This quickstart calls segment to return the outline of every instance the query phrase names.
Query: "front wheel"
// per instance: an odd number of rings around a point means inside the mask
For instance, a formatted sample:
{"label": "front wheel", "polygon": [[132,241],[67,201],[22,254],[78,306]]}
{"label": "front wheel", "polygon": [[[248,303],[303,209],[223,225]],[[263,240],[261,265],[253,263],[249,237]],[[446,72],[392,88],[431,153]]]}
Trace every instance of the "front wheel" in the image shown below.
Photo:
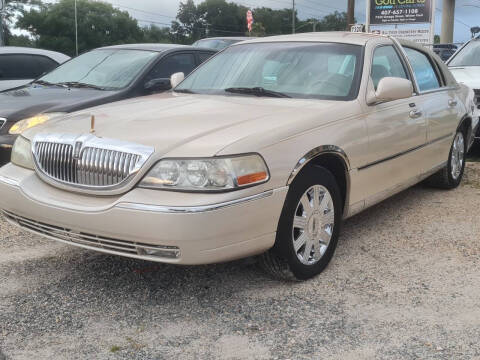
{"label": "front wheel", "polygon": [[337,243],[340,228],[342,213],[342,202],[339,188],[332,173],[320,166],[311,166],[298,175],[290,187],[282,212],[278,226],[275,246],[261,257],[261,263],[266,270],[277,278],[296,280],[303,280],[313,277],[324,270],[333,256]]}
{"label": "front wheel", "polygon": [[426,180],[426,183],[431,186],[446,189],[453,189],[459,186],[462,179],[465,167],[465,159],[466,147],[465,134],[462,129],[458,129],[456,134],[449,153],[449,157],[446,166]]}

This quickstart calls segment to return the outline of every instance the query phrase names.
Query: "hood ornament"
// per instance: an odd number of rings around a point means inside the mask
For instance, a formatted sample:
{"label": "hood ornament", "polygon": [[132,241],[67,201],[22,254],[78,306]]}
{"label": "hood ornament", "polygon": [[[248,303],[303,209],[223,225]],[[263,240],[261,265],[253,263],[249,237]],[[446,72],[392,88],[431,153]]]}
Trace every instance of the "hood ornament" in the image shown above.
{"label": "hood ornament", "polygon": [[91,115],[91,127],[90,132],[91,134],[95,134],[95,116],[93,115]]}

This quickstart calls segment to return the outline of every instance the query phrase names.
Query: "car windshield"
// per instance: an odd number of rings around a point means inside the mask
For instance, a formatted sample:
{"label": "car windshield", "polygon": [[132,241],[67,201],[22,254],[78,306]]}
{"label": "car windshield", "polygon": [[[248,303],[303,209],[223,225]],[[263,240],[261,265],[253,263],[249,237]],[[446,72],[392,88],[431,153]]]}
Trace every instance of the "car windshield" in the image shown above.
{"label": "car windshield", "polygon": [[449,62],[448,66],[480,66],[480,40],[474,40],[469,43],[457,53],[453,59]]}
{"label": "car windshield", "polygon": [[241,93],[238,89],[242,90],[256,90],[242,93],[248,96],[271,96],[272,92],[292,98],[312,98],[336,100],[350,100],[356,98],[360,81],[361,63],[363,47],[355,45],[332,43],[278,42],[272,43],[255,43],[232,46],[211,59],[195,71],[178,86],[174,91],[207,94],[224,94]]}
{"label": "car windshield", "polygon": [[103,49],[101,50],[96,50],[83,54],[60,66],[48,74],[38,80],[42,82],[56,84],[65,84],[87,86],[104,89],[120,89],[126,87],[135,79],[145,66],[151,62],[158,54],[157,52],[135,50]]}

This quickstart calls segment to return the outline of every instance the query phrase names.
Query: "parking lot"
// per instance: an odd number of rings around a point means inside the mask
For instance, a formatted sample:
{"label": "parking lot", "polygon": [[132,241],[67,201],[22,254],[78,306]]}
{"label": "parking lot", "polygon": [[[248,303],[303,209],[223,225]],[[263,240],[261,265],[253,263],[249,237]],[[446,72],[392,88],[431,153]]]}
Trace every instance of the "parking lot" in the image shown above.
{"label": "parking lot", "polygon": [[344,226],[335,257],[325,273],[304,283],[283,283],[270,279],[258,269],[253,259],[224,264],[198,267],[176,267],[99,254],[60,244],[25,233],[0,220],[0,339],[1,359],[45,359],[49,358],[78,359],[96,358],[119,359],[221,358],[226,359],[303,359],[319,358],[328,359],[417,359],[480,358],[480,244],[479,239],[480,163],[470,162],[467,166],[464,182],[458,189],[447,192],[416,186],[347,221]]}

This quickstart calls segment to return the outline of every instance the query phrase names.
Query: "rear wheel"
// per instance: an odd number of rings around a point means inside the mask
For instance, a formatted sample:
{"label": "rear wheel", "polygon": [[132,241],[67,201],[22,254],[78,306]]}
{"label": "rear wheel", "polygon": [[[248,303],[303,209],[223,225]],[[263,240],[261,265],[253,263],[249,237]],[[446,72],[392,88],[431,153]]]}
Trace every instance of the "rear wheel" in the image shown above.
{"label": "rear wheel", "polygon": [[446,166],[426,180],[426,183],[431,186],[446,189],[452,189],[457,187],[460,183],[463,176],[465,165],[465,159],[466,147],[465,134],[463,130],[459,129],[456,134],[453,141]]}
{"label": "rear wheel", "polygon": [[337,243],[340,228],[342,212],[342,203],[339,188],[333,175],[325,168],[318,166],[313,166],[304,170],[291,185],[279,222],[275,246],[261,257],[261,263],[266,270],[277,278],[296,280],[304,280],[312,277],[323,271],[328,264],[332,257]]}

